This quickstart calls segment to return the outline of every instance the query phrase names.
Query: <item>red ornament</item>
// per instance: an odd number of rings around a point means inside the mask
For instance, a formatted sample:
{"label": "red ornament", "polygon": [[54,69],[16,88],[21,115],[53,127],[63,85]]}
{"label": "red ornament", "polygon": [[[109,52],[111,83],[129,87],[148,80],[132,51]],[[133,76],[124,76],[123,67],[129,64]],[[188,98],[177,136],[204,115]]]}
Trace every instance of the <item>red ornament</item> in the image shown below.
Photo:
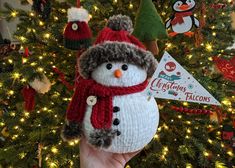
{"label": "red ornament", "polygon": [[225,79],[235,82],[235,55],[231,60],[227,60],[222,58],[216,57],[213,58],[213,60],[215,63],[220,72],[222,73]]}
{"label": "red ornament", "polygon": [[223,140],[231,140],[234,135],[234,133],[233,132],[223,131]]}
{"label": "red ornament", "polygon": [[22,55],[26,58],[30,57],[29,56],[29,50],[27,46],[24,51],[24,55]]}
{"label": "red ornament", "polygon": [[35,106],[35,97],[36,91],[32,88],[28,86],[26,86],[22,89],[22,93],[24,100],[24,109],[29,112],[33,111]]}

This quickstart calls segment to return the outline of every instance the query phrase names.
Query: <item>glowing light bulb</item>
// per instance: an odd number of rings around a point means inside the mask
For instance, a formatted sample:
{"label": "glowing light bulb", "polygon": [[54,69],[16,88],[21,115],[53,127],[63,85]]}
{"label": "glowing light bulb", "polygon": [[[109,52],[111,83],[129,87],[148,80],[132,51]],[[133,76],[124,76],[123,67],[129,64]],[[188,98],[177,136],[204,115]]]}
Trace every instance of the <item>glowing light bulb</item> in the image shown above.
{"label": "glowing light bulb", "polygon": [[156,140],[160,138],[159,137],[156,133],[154,136],[155,141]]}
{"label": "glowing light bulb", "polygon": [[129,5],[129,9],[133,9],[133,4],[131,2]]}
{"label": "glowing light bulb", "polygon": [[94,5],[94,10],[97,11],[98,9],[98,7]]}
{"label": "glowing light bulb", "polygon": [[64,13],[66,13],[68,11],[65,9],[60,10]]}
{"label": "glowing light bulb", "polygon": [[69,142],[69,143],[70,146],[74,146],[76,144],[73,142]]}
{"label": "glowing light bulb", "polygon": [[8,61],[11,65],[13,62],[13,60],[12,59],[8,59]]}
{"label": "glowing light bulb", "polygon": [[172,47],[172,43],[166,43],[167,48],[171,48]]}
{"label": "glowing light bulb", "polygon": [[14,140],[18,138],[18,135],[13,135],[12,139]]}
{"label": "glowing light bulb", "polygon": [[12,90],[11,90],[7,93],[10,95],[14,95],[14,91]]}
{"label": "glowing light bulb", "polygon": [[50,34],[49,33],[45,33],[44,35],[44,39],[45,38],[49,39],[50,38]]}
{"label": "glowing light bulb", "polygon": [[191,132],[191,130],[189,129],[187,129],[187,133],[190,134]]}
{"label": "glowing light bulb", "polygon": [[22,118],[21,117],[20,122],[24,123],[22,122],[25,122],[25,120],[26,119]]}
{"label": "glowing light bulb", "polygon": [[37,69],[39,72],[43,72],[44,70],[44,69],[40,67]]}
{"label": "glowing light bulb", "polygon": [[232,104],[230,100],[226,99],[225,98],[222,102],[222,104],[226,105],[227,106],[231,106]]}
{"label": "glowing light bulb", "polygon": [[213,58],[212,57],[208,57],[209,62],[210,61],[213,61]]}
{"label": "glowing light bulb", "polygon": [[232,151],[228,151],[227,154],[232,157],[234,155]]}
{"label": "glowing light bulb", "polygon": [[163,150],[164,151],[168,152],[168,147],[164,147]]}
{"label": "glowing light bulb", "polygon": [[213,50],[213,46],[209,43],[206,44],[206,49],[208,52],[212,52]]}
{"label": "glowing light bulb", "polygon": [[11,12],[11,16],[14,17],[16,17],[18,13],[16,11],[12,11],[14,12]]}
{"label": "glowing light bulb", "polygon": [[189,121],[185,122],[189,125],[192,123]]}
{"label": "glowing light bulb", "polygon": [[44,22],[40,21],[39,20],[39,25],[42,26],[44,26]]}
{"label": "glowing light bulb", "polygon": [[36,15],[32,12],[30,12],[29,15],[33,17],[34,16]]}
{"label": "glowing light bulb", "polygon": [[184,102],[183,104],[184,106],[188,106],[188,102]]}
{"label": "glowing light bulb", "polygon": [[48,109],[49,108],[45,107],[44,106],[43,111],[47,111]]}
{"label": "glowing light bulb", "polygon": [[208,157],[209,155],[210,154],[206,151],[203,152],[204,156]]}
{"label": "glowing light bulb", "polygon": [[210,139],[208,139],[208,142],[211,144],[214,142]]}
{"label": "glowing light bulb", "polygon": [[52,168],[57,168],[57,167],[56,163],[52,162],[49,164],[49,167]]}
{"label": "glowing light bulb", "polygon": [[16,116],[15,112],[11,112],[10,115],[11,117],[15,117]]}
{"label": "glowing light bulb", "polygon": [[20,74],[16,72],[14,73],[13,73],[12,77],[15,79],[19,79],[20,78]]}
{"label": "glowing light bulb", "polygon": [[187,163],[186,166],[186,168],[192,168],[192,165],[189,163]]}
{"label": "glowing light bulb", "polygon": [[34,62],[29,65],[33,66],[36,66],[37,64],[38,63]]}
{"label": "glowing light bulb", "polygon": [[26,112],[24,113],[25,117],[29,117],[30,115],[30,113],[28,112]]}
{"label": "glowing light bulb", "polygon": [[55,154],[58,153],[58,149],[56,147],[52,147],[51,150],[51,152]]}
{"label": "glowing light bulb", "polygon": [[27,39],[23,36],[20,36],[19,39],[20,40],[23,42],[27,41],[25,40]]}

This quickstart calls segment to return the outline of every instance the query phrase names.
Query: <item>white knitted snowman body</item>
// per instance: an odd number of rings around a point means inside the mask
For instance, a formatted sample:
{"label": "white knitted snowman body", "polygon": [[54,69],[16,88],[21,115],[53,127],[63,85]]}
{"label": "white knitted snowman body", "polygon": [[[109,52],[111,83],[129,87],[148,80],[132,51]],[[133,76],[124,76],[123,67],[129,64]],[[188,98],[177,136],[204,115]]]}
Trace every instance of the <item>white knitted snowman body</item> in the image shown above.
{"label": "white knitted snowman body", "polygon": [[[117,134],[112,140],[111,145],[107,148],[102,148],[102,150],[115,153],[125,153],[137,151],[142,149],[145,145],[149,143],[153,137],[155,135],[159,120],[159,114],[157,105],[154,99],[152,98],[149,100],[147,96],[140,92],[121,96],[115,96],[113,99],[113,115],[112,130],[118,130]],[[145,70],[135,65],[130,64],[118,63],[103,63],[92,72],[92,77],[96,82],[106,86],[115,86],[126,87],[136,85],[141,83],[145,81],[147,77],[147,74]],[[83,127],[84,133],[89,142],[89,139],[91,134],[96,131],[92,126],[91,122],[92,106],[88,105],[87,106],[83,123]],[[122,73],[121,77],[115,77],[115,71],[120,69]],[[107,69],[108,66],[113,68]],[[128,69],[124,68],[128,66]]]}

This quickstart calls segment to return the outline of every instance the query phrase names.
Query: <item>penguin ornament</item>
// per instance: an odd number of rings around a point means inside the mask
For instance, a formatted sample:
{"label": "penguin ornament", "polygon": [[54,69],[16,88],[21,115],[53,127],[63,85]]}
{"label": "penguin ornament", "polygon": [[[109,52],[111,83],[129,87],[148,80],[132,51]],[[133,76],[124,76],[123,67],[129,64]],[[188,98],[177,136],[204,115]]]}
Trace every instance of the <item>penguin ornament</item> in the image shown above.
{"label": "penguin ornament", "polygon": [[190,31],[194,25],[197,28],[199,28],[200,24],[197,18],[194,17],[193,12],[192,12],[196,5],[195,1],[193,0],[176,0],[173,4],[172,9],[173,7],[174,12],[175,12],[173,16],[169,17],[171,18],[166,21],[166,27],[167,29],[171,27],[173,31],[174,32],[169,33],[170,36],[173,37],[177,35],[178,34],[183,34],[187,36],[191,37],[195,34],[194,33]]}
{"label": "penguin ornament", "polygon": [[150,99],[143,93],[148,84],[148,80],[153,74],[157,66],[157,62],[151,52],[147,51],[141,42],[131,34],[132,30],[132,22],[128,16],[118,15],[110,18],[106,27],[100,32],[94,45],[82,54],[78,61],[79,70],[84,79],[77,84],[75,92],[67,110],[66,123],[62,132],[62,138],[66,140],[73,140],[82,136],[86,138],[88,143],[96,148],[113,153],[127,153],[140,150],[149,143],[156,133],[159,120],[159,114],[157,105],[153,97]]}

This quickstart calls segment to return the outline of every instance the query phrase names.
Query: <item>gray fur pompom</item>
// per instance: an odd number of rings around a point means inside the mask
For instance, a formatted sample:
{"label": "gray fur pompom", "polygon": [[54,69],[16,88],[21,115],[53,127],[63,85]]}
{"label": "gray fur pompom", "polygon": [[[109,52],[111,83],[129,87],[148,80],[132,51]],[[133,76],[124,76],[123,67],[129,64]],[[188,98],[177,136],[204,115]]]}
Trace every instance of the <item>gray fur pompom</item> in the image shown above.
{"label": "gray fur pompom", "polygon": [[120,15],[115,15],[111,17],[110,17],[108,22],[107,27],[112,28],[110,29],[117,31],[122,30],[129,31],[127,32],[132,33],[133,31],[133,25],[132,21],[129,16],[118,14]]}

